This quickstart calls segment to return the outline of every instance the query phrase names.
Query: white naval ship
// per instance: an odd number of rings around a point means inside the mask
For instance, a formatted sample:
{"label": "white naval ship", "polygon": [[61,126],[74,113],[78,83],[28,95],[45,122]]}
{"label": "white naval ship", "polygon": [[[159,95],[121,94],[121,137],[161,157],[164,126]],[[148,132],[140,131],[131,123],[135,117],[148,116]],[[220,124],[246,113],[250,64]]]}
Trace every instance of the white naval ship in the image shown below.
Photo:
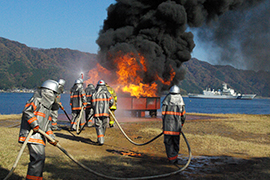
{"label": "white naval ship", "polygon": [[236,93],[234,89],[228,88],[226,83],[223,83],[223,89],[221,90],[215,91],[214,89],[206,88],[207,89],[203,90],[203,94],[195,94],[189,93],[188,96],[190,98],[197,98],[214,99],[236,99],[251,100],[257,95],[255,94],[244,94]]}

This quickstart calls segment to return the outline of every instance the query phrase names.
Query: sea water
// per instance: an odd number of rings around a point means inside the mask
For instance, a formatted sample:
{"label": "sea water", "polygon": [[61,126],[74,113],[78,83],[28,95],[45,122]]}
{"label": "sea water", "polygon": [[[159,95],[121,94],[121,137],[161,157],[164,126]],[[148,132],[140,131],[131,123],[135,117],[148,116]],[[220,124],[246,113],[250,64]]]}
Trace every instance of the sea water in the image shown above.
{"label": "sea water", "polygon": [[[193,98],[183,97],[186,107],[186,113],[208,113],[215,114],[219,113],[226,114],[270,114],[270,99],[263,99],[243,100],[235,100],[213,99],[197,99]],[[24,107],[27,101],[32,97],[33,93],[0,93],[0,114],[18,114],[22,113]],[[62,104],[68,114],[72,113],[71,112],[71,108],[69,104],[70,99],[69,94],[61,94],[61,100]],[[59,110],[59,114],[64,114],[63,110]],[[165,97],[161,97],[161,103],[164,98]]]}

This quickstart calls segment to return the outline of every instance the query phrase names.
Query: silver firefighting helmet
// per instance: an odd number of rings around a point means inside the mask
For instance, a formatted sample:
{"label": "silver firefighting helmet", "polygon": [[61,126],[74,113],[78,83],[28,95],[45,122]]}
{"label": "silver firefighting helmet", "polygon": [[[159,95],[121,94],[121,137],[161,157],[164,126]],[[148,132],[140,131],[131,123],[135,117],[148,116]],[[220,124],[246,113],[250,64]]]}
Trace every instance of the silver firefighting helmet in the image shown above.
{"label": "silver firefighting helmet", "polygon": [[75,79],[75,84],[83,84],[83,80],[80,78],[76,80]]}
{"label": "silver firefighting helmet", "polygon": [[88,87],[94,88],[96,87],[92,84],[88,84],[87,88]]}
{"label": "silver firefighting helmet", "polygon": [[97,84],[97,86],[104,86],[105,84],[104,80],[99,80]]}
{"label": "silver firefighting helmet", "polygon": [[59,85],[59,90],[62,94],[64,91],[65,80],[63,79],[59,79],[58,83]]}
{"label": "silver firefighting helmet", "polygon": [[44,88],[52,90],[57,93],[60,93],[59,87],[59,83],[53,80],[46,80],[41,86],[41,88]]}
{"label": "silver firefighting helmet", "polygon": [[175,85],[171,87],[169,92],[172,94],[180,94],[180,88],[176,85]]}

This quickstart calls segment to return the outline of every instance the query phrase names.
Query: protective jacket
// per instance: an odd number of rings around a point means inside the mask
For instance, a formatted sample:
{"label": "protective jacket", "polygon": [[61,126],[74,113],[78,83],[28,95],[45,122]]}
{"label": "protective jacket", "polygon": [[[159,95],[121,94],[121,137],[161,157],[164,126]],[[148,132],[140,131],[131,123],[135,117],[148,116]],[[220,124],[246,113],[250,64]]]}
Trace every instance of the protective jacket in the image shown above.
{"label": "protective jacket", "polygon": [[71,88],[70,93],[70,101],[71,109],[74,110],[81,110],[82,106],[85,106],[86,108],[87,102],[86,95],[84,90],[82,84],[73,84],[75,85]]}
{"label": "protective jacket", "polygon": [[87,88],[85,90],[87,101],[88,105],[87,103],[86,109],[88,109],[92,107],[91,102],[92,96],[95,91],[95,88],[93,84],[89,84]]}
{"label": "protective jacket", "polygon": [[[45,89],[41,88],[43,89],[38,89],[31,98],[27,102],[24,108],[22,115],[21,126],[19,136],[19,140],[17,140],[21,143],[24,142],[29,133],[29,131],[38,125],[40,126],[38,127],[49,135],[54,139],[54,137],[53,133],[51,129],[51,116],[50,118],[51,109],[57,107],[56,105],[55,107],[55,97],[56,97],[53,91],[48,89]],[[28,142],[29,143],[37,144],[41,144],[45,146],[45,137],[39,133],[33,133]]]}
{"label": "protective jacket", "polygon": [[57,127],[58,112],[59,106],[57,103],[60,103],[61,95],[62,94],[57,94],[55,106],[58,106],[57,110],[52,110],[51,113],[52,123],[52,127]]}
{"label": "protective jacket", "polygon": [[116,110],[117,108],[117,96],[115,90],[111,87],[107,85],[106,86],[109,92],[112,96],[114,100],[114,102],[112,106],[109,108],[112,110]]}
{"label": "protective jacket", "polygon": [[96,91],[92,96],[92,100],[91,100],[93,108],[94,108],[94,117],[109,117],[109,109],[113,104],[114,100],[110,93],[108,91],[106,86],[97,86]]}
{"label": "protective jacket", "polygon": [[185,105],[182,96],[179,94],[168,94],[165,98],[162,103],[162,109],[163,129],[163,133],[166,135],[180,135],[182,126],[184,124],[186,116],[185,107]]}

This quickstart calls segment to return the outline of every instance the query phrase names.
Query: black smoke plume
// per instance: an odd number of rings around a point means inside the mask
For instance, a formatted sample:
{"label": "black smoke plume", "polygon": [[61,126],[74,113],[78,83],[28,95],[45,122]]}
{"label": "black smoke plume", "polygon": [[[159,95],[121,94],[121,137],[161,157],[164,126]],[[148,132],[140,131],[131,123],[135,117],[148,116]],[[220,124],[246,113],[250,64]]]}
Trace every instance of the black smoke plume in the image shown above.
{"label": "black smoke plume", "polygon": [[269,71],[270,67],[270,29],[270,0],[260,1],[244,1],[242,6],[226,13],[217,20],[210,23],[205,24],[201,27],[192,29],[197,34],[198,42],[202,43],[208,52],[208,60],[215,64],[229,64],[241,69],[248,69],[257,71],[262,70]]}
{"label": "black smoke plume", "polygon": [[123,54],[132,52],[136,55],[140,54],[144,56],[146,60],[146,65],[148,70],[143,76],[144,83],[150,84],[154,82],[158,83],[159,91],[168,89],[168,85],[163,85],[155,78],[157,74],[166,81],[170,78],[171,67],[176,73],[175,78],[171,81],[171,85],[176,84],[184,78],[184,73],[180,69],[181,64],[191,58],[191,53],[195,45],[193,39],[193,34],[190,32],[186,32],[187,27],[201,27],[209,23],[214,20],[218,20],[219,16],[230,10],[244,9],[257,4],[259,0],[182,0],[117,0],[115,4],[110,5],[107,10],[107,17],[96,41],[100,48],[98,54],[99,62],[105,67],[112,71],[116,68],[113,61],[120,51]]}

